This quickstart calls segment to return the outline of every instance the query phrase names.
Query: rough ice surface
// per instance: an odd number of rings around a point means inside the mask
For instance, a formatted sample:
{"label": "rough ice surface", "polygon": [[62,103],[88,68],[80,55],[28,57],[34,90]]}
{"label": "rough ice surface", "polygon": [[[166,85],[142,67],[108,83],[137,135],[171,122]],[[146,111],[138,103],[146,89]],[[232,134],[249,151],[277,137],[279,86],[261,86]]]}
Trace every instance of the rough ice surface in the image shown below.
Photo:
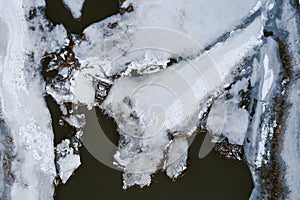
{"label": "rough ice surface", "polygon": [[[91,25],[84,30],[84,37],[72,36],[67,39],[66,31],[61,25],[49,26],[42,13],[43,1],[6,2],[0,0],[0,27],[0,103],[1,133],[6,136],[7,145],[0,148],[6,154],[0,158],[11,164],[8,173],[0,169],[0,178],[4,181],[11,181],[10,186],[0,185],[0,189],[6,190],[1,194],[4,199],[52,199],[55,179],[59,177],[64,184],[81,163],[78,153],[80,144],[81,132],[54,147],[50,115],[43,99],[44,92],[52,96],[61,107],[63,121],[80,130],[85,124],[84,115],[68,108],[67,104],[73,104],[74,108],[84,105],[90,109],[97,106],[117,123],[120,137],[118,148],[114,155],[114,164],[123,169],[123,189],[136,185],[142,187],[151,185],[151,176],[159,170],[163,170],[172,180],[178,178],[187,168],[189,141],[198,127],[213,135],[213,143],[221,142],[225,138],[231,144],[243,147],[246,160],[252,175],[255,187],[249,199],[299,199],[300,179],[299,175],[300,153],[299,118],[300,100],[299,65],[299,4],[295,1],[249,0],[245,1],[235,0],[202,0],[154,1],[126,0],[121,7],[124,13],[118,14]],[[69,8],[75,18],[80,18],[83,1],[64,0],[65,5]],[[45,71],[57,71],[58,75],[49,79],[45,84],[41,77],[41,61],[47,58],[51,59]]]}
{"label": "rough ice surface", "polygon": [[[0,76],[0,84],[1,116],[7,128],[14,146],[9,170],[11,174],[7,174],[7,180],[3,179],[6,184],[10,177],[12,182],[3,199],[52,199],[54,191],[54,183],[56,175],[53,138],[53,131],[51,125],[51,118],[43,97],[44,89],[45,85],[40,74],[41,66],[40,62],[45,51],[52,50],[60,47],[64,43],[65,31],[62,26],[57,26],[50,30],[46,25],[47,23],[42,14],[37,11],[37,16],[33,19],[29,21],[29,11],[35,7],[44,6],[44,1],[20,1],[12,2],[0,1],[0,8],[1,13],[0,20],[1,25]],[[36,26],[36,32],[29,27]],[[5,133],[2,125],[1,127],[1,134]],[[39,24],[41,28],[38,29]]]}
{"label": "rough ice surface", "polygon": [[244,109],[238,107],[240,106],[236,103],[231,101],[226,101],[224,102],[216,102],[213,106],[209,114],[207,122],[207,129],[211,132],[218,135],[223,135],[228,138],[229,142],[233,144],[243,145],[248,126],[249,118],[249,113]]}
{"label": "rough ice surface", "polygon": [[170,178],[175,179],[180,175],[181,175],[183,171],[187,169],[186,163],[187,161],[188,153],[188,149],[189,147],[187,139],[183,137],[176,137],[169,146],[168,149],[167,158],[164,163],[164,167],[163,167],[166,171],[166,173]]}
{"label": "rough ice surface", "polygon": [[[298,17],[291,17],[295,10],[290,2],[258,1],[188,1],[164,2],[170,6],[166,7],[159,1],[144,2],[131,0],[124,3],[122,7],[126,9],[133,5],[134,11],[123,15],[116,15],[88,27],[84,32],[86,39],[73,49],[81,64],[80,72],[75,72],[71,82],[64,85],[62,88],[73,92],[61,97],[59,90],[54,91],[49,87],[51,93],[58,102],[63,98],[89,106],[98,105],[117,122],[121,138],[119,147],[114,157],[117,164],[124,168],[123,180],[124,188],[136,185],[143,187],[151,184],[151,175],[162,166],[170,178],[177,178],[186,168],[186,153],[185,138],[190,137],[195,129],[201,124],[214,136],[214,142],[221,138],[227,138],[230,144],[244,145],[246,159],[253,176],[255,187],[250,199],[263,198],[291,198],[297,193],[288,193],[286,187],[292,188],[300,184],[289,177],[284,182],[285,170],[289,173],[289,168],[284,169],[285,158],[279,155],[278,149],[284,142],[279,139],[284,121],[282,116],[286,111],[285,102],[278,99],[284,99],[289,81],[287,70],[287,58],[282,54],[294,55],[298,47],[293,39],[286,40],[286,34],[281,31],[290,27],[290,37],[295,37],[298,32],[296,22],[288,27],[279,27],[285,24],[284,20],[298,20]],[[177,49],[168,37],[164,37],[165,30],[174,30],[185,36],[192,38],[195,43],[187,43],[188,49]],[[161,28],[159,36],[153,34],[151,27]],[[181,37],[175,34],[173,40],[180,44]],[[294,48],[283,53],[283,45]],[[145,34],[148,41],[141,41],[141,34]],[[93,102],[93,94],[100,102]],[[279,12],[283,17],[275,19]],[[290,166],[296,166],[297,158]],[[177,61],[168,66],[172,59]],[[296,146],[292,152],[299,152]],[[164,46],[154,41],[162,41]],[[298,134],[293,134],[295,142]],[[115,24],[113,29],[109,28],[111,24]],[[94,86],[95,90],[86,91]],[[147,45],[148,49],[139,49]],[[209,107],[200,107],[208,103]],[[263,184],[270,179],[269,184]],[[214,9],[208,9],[213,5]]]}
{"label": "rough ice surface", "polygon": [[[43,98],[43,92],[42,83],[40,77],[33,79],[25,74],[27,69],[29,73],[34,74],[39,72],[30,72],[35,69],[28,69],[28,65],[38,63],[38,60],[29,64],[26,54],[31,52],[40,54],[30,42],[31,38],[29,28],[26,23],[25,15],[22,1],[12,2],[1,1],[0,6],[1,13],[0,21],[6,25],[7,29],[7,47],[5,50],[5,55],[0,66],[1,78],[0,88],[1,104],[4,119],[11,132],[14,139],[15,151],[16,155],[12,164],[12,171],[14,175],[14,183],[11,189],[11,199],[51,199],[54,190],[53,181],[56,174],[54,162],[54,152],[52,127],[50,123],[51,119]],[[36,55],[40,58],[42,55]],[[29,1],[28,4],[33,3]]]}
{"label": "rough ice surface", "polygon": [[80,18],[82,14],[81,12],[83,5],[85,1],[86,0],[62,0],[62,1],[67,8],[69,9],[72,14],[72,15],[75,19],[79,19]]}
{"label": "rough ice surface", "polygon": [[[242,4],[234,1],[213,2],[203,1],[182,1],[172,2],[168,8],[161,6],[159,1],[144,2],[132,1],[135,11],[125,16],[116,15],[90,26],[84,32],[87,38],[87,42],[82,42],[74,50],[77,56],[82,62],[84,71],[91,70],[95,79],[108,78],[115,74],[122,73],[122,77],[115,81],[101,107],[108,115],[114,118],[118,125],[120,134],[122,139],[120,143],[129,144],[120,146],[115,156],[116,162],[124,168],[124,188],[134,185],[144,186],[150,184],[150,175],[156,172],[165,160],[165,152],[172,141],[168,136],[180,134],[187,136],[198,126],[198,117],[200,110],[199,104],[208,100],[208,93],[212,94],[222,87],[224,81],[233,78],[229,75],[236,68],[236,64],[242,62],[243,58],[253,51],[253,48],[261,44],[261,24],[259,18],[254,16],[257,11],[252,11],[257,1],[248,1]],[[142,44],[139,35],[129,32],[140,27],[158,27],[177,31],[194,40],[197,45],[189,44],[191,49],[178,49],[171,45],[165,45],[172,50],[168,53],[148,49],[130,53],[133,49],[138,49]],[[237,141],[241,145],[247,128],[247,114],[243,113],[245,124],[242,132],[235,131],[232,135],[233,141]],[[183,171],[185,165],[183,161],[177,171],[167,168],[167,174],[174,179]],[[179,55],[187,58],[167,68],[166,64],[170,59]],[[241,30],[234,30],[246,18],[255,18],[250,24]],[[226,32],[230,33],[230,37],[223,43],[213,45]],[[166,38],[162,30],[159,35],[149,34],[153,38],[168,40],[169,34]],[[108,34],[107,24],[117,22],[118,26]],[[212,3],[217,8],[211,12],[207,12]],[[132,70],[137,70],[138,76],[131,77]],[[229,4],[230,9],[225,11],[222,7]],[[202,54],[198,53],[204,51],[205,47],[212,49]],[[129,52],[125,58],[121,57],[122,52]],[[238,128],[228,126],[228,132]],[[77,74],[74,82],[81,81]],[[141,70],[149,67],[152,66],[153,70]],[[151,32],[150,28],[145,30],[144,34]],[[231,12],[238,6],[238,12]],[[239,136],[234,140],[234,136],[237,132]],[[213,25],[211,21],[216,22],[217,26]],[[90,86],[92,86],[91,78],[89,77]],[[153,45],[156,41],[147,43]],[[145,167],[144,163],[151,163]],[[197,26],[192,25],[197,21]],[[101,51],[105,48],[109,51]],[[81,104],[86,102],[82,99]],[[154,15],[159,17],[153,19]],[[157,20],[163,18],[167,20]],[[208,20],[199,20],[204,18]]]}

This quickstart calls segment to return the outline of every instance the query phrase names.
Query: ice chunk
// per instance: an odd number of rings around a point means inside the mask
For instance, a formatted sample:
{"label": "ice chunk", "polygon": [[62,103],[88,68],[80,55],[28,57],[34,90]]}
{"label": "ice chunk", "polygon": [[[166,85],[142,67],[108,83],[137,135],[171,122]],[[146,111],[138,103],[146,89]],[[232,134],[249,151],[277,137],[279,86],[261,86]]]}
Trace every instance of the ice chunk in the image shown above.
{"label": "ice chunk", "polygon": [[82,7],[85,1],[86,0],[63,0],[64,5],[70,10],[72,14],[75,19],[79,19],[81,17],[82,13],[81,14]]}
{"label": "ice chunk", "polygon": [[76,169],[81,165],[80,156],[75,154],[67,154],[66,157],[62,158],[59,158],[58,162],[57,160],[59,175],[62,180],[63,183],[66,183],[67,181],[71,176]]}
{"label": "ice chunk", "polygon": [[73,147],[70,146],[70,142],[71,143],[69,139],[66,139],[56,146],[56,153],[58,157],[59,157],[57,161],[58,169],[58,174],[60,177],[63,183],[66,183],[69,178],[77,168],[81,165],[80,156],[74,153],[74,151]]}
{"label": "ice chunk", "polygon": [[90,106],[94,104],[95,100],[95,86],[92,84],[94,84],[93,79],[89,74],[89,70],[83,70],[76,72],[76,73],[72,82],[71,81],[71,85],[70,90],[73,94],[78,100],[79,102]]}
{"label": "ice chunk", "polygon": [[[230,101],[217,101],[212,107],[207,122],[207,129],[214,134],[220,135],[222,134],[227,137],[230,143],[233,144],[243,145],[248,126],[249,120],[249,116],[248,112],[244,109],[238,107],[238,104]],[[225,113],[225,118],[223,117]]]}
{"label": "ice chunk", "polygon": [[170,145],[169,148],[167,155],[167,159],[164,164],[164,169],[166,169],[166,172],[169,177],[174,179],[181,175],[183,171],[187,168],[187,163],[188,151],[189,145],[186,138],[182,137],[175,137],[175,138]]}
{"label": "ice chunk", "polygon": [[82,128],[85,124],[85,116],[82,114],[76,114],[78,115],[73,115],[66,117],[61,117],[72,126],[78,128]]}

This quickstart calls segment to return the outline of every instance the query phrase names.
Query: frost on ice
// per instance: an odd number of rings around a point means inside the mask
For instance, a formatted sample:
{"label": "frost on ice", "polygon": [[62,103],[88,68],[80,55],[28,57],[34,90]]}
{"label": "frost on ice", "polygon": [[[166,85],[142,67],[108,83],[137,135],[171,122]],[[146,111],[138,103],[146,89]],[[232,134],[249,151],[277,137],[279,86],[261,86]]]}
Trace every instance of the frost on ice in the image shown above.
{"label": "frost on ice", "polygon": [[[123,169],[123,187],[127,188],[136,185],[143,187],[151,184],[151,175],[162,169],[170,178],[175,179],[187,169],[189,140],[198,128],[204,129],[213,136],[213,143],[223,142],[224,137],[230,144],[242,146],[255,186],[250,199],[265,198],[273,199],[278,197],[292,199],[298,197],[299,175],[295,173],[300,162],[299,153],[299,97],[298,76],[295,72],[299,70],[299,45],[298,34],[299,14],[294,5],[290,1],[254,0],[241,1],[237,0],[202,0],[154,1],[127,0],[121,6],[121,13],[91,25],[85,29],[83,36],[73,35],[68,37],[64,28],[60,25],[54,26],[43,17],[43,1],[8,3],[1,2],[0,33],[0,95],[1,117],[12,134],[17,161],[13,162],[11,170],[15,177],[10,196],[17,200],[21,193],[26,199],[51,199],[54,191],[53,182],[58,175],[64,184],[80,164],[79,150],[81,137],[81,129],[85,124],[85,115],[76,112],[77,107],[83,105],[90,109],[97,106],[117,123],[120,139],[113,163]],[[50,116],[43,99],[44,88],[47,94],[51,95],[60,106],[63,120],[79,130],[73,138],[65,139],[54,148]],[[64,0],[65,6],[69,8],[75,18],[80,18],[83,0],[74,1]],[[55,70],[58,75],[47,78],[45,84],[40,75],[43,69],[47,73]],[[42,69],[41,60],[47,62],[47,67]]]}

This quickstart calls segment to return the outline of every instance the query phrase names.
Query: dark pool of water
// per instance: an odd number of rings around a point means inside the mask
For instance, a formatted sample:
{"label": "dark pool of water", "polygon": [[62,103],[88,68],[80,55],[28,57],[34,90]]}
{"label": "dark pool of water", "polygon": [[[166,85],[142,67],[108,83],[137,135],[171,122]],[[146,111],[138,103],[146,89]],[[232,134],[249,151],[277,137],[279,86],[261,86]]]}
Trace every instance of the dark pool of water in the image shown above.
{"label": "dark pool of water", "polygon": [[56,145],[58,144],[64,139],[70,138],[75,135],[76,131],[76,129],[68,125],[64,126],[62,126],[58,123],[61,118],[62,114],[60,109],[59,107],[53,98],[49,95],[45,97],[45,100],[50,112],[52,120],[52,127],[55,134],[54,137],[54,144]]}
{"label": "dark pool of water", "polygon": [[86,0],[82,10],[82,15],[80,20],[74,20],[70,12],[64,6],[61,2],[61,0],[45,0],[47,5],[46,13],[48,18],[55,24],[61,23],[65,26],[67,30],[73,33],[80,33],[89,25],[117,13],[119,9],[119,4],[117,0]]}
{"label": "dark pool of water", "polygon": [[[245,200],[249,198],[253,186],[251,176],[246,164],[234,161],[230,161],[217,157],[214,152],[210,152],[209,155],[202,159],[198,158],[199,148],[205,135],[198,135],[191,146],[189,152],[189,166],[188,170],[184,176],[175,181],[170,180],[166,175],[160,172],[153,177],[153,182],[151,186],[143,189],[135,188],[131,188],[126,191],[122,190],[122,176],[121,172],[108,168],[96,160],[83,146],[80,151],[82,164],[78,169],[65,185],[61,185],[57,188],[55,200],[110,199],[122,199],[127,200],[137,199],[141,200],[166,199],[171,199],[175,200],[188,199],[231,200]],[[83,15],[81,20],[77,21],[72,19],[71,14],[62,5],[59,0],[46,0],[47,4],[47,16],[55,23],[63,23],[70,32],[79,33],[90,24],[110,16],[118,11],[118,4],[117,0],[87,0],[83,9]],[[53,120],[53,125],[55,133],[55,143],[68,136],[68,134],[73,134],[71,129],[59,127],[58,122],[60,112],[57,106],[51,98],[47,98],[47,104],[50,110]],[[102,114],[98,112],[98,116],[101,122],[101,126],[106,133],[115,133],[115,125]],[[116,144],[117,134],[107,136]]]}
{"label": "dark pool of water", "polygon": [[151,186],[143,189],[137,188],[131,188],[126,191],[122,190],[122,177],[121,173],[105,166],[99,162],[83,147],[80,152],[82,164],[72,177],[69,180],[66,185],[58,186],[56,200],[61,200],[102,199],[121,199],[128,200],[137,199],[142,200],[165,199],[181,200],[182,199],[190,199],[227,200],[245,200],[249,198],[252,188],[252,180],[246,165],[235,161],[229,161],[219,158],[212,152],[202,160],[198,158],[199,147],[203,141],[204,135],[198,135],[195,139],[189,151],[189,168],[185,175],[176,181],[172,181],[164,174],[160,172],[153,177],[153,182]]}

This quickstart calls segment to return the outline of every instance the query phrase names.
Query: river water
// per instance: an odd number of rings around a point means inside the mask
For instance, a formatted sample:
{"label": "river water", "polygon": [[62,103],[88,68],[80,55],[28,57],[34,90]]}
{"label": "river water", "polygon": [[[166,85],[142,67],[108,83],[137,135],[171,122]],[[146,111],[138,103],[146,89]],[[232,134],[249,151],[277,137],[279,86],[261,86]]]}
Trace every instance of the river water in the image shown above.
{"label": "river water", "polygon": [[[166,175],[160,172],[154,175],[151,186],[143,189],[137,188],[131,188],[125,191],[122,188],[122,173],[113,169],[109,168],[102,164],[91,155],[84,146],[81,149],[81,166],[76,170],[75,175],[71,177],[65,185],[61,185],[57,188],[55,198],[57,200],[108,199],[116,199],[118,198],[126,200],[133,199],[145,200],[160,199],[187,199],[232,200],[245,200],[249,198],[253,185],[250,173],[245,162],[229,161],[218,157],[214,152],[210,152],[204,159],[198,159],[198,152],[204,138],[205,134],[199,134],[195,139],[189,150],[189,166],[184,176],[175,181],[170,180]],[[118,4],[117,0],[87,0],[83,8],[83,14],[81,20],[77,21],[72,19],[71,14],[62,5],[59,0],[46,0],[47,4],[47,16],[55,23],[63,23],[66,28],[71,32],[76,33],[81,33],[83,29],[92,23],[98,21],[118,12]],[[47,104],[50,110],[53,120],[53,125],[55,133],[55,143],[57,143],[62,139],[74,134],[72,129],[66,128],[60,128],[57,122],[60,114],[58,107],[51,98],[47,98]],[[108,136],[115,144],[117,141],[116,126],[112,121],[108,119],[100,112],[98,112],[99,121],[105,133],[112,133]]]}

